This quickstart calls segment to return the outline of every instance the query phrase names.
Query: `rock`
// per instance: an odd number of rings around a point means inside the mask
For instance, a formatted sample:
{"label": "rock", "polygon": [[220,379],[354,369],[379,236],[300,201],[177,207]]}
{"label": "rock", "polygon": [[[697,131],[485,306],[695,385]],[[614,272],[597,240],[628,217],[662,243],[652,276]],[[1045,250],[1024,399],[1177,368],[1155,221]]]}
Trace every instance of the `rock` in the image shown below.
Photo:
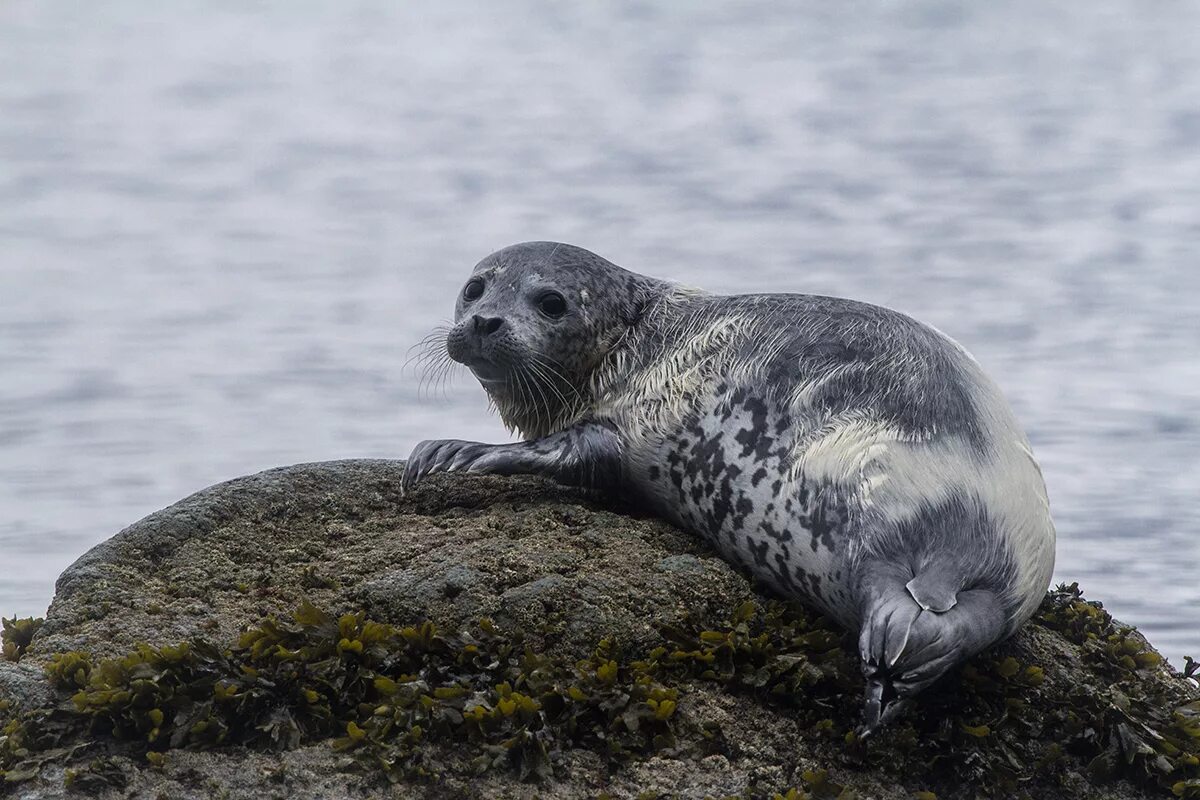
{"label": "rock", "polygon": [[0,699],[7,700],[15,711],[19,711],[44,705],[50,701],[53,693],[42,676],[42,670],[31,660],[21,663],[0,660]]}
{"label": "rock", "polygon": [[[200,639],[230,648],[244,628],[273,615],[287,619],[303,601],[334,614],[361,612],[380,622],[406,626],[428,619],[449,633],[470,629],[485,617],[567,671],[610,637],[633,659],[666,643],[672,631],[735,630],[731,617],[751,600],[762,610],[770,599],[694,538],[656,519],[599,504],[574,491],[532,478],[434,476],[403,497],[399,489],[403,461],[342,461],[277,469],[211,487],[137,523],[87,553],[61,575],[48,617],[19,664],[0,662],[0,694],[13,718],[58,704],[70,710],[69,692],[51,690],[39,670],[57,652],[84,651],[96,659],[125,655],[141,643],[159,646]],[[594,746],[572,745],[553,752],[553,777],[531,784],[502,766],[477,774],[472,764],[482,745],[456,741],[430,742],[447,766],[436,780],[393,782],[318,739],[280,752],[242,746],[169,750],[156,766],[146,762],[146,742],[99,739],[78,752],[47,759],[36,777],[13,784],[27,798],[67,797],[66,768],[92,793],[108,797],[509,797],[768,796],[797,786],[814,796],[907,797],[932,788],[943,797],[994,796],[1121,798],[1161,796],[1163,786],[1200,775],[1161,741],[1176,736],[1195,753],[1200,737],[1188,740],[1188,707],[1200,697],[1194,684],[1171,670],[1136,633],[1125,631],[1099,610],[1066,591],[1049,599],[1037,621],[933,691],[915,717],[866,744],[852,741],[858,703],[852,653],[836,653],[822,666],[782,651],[722,682],[695,672],[675,676],[677,743],[616,761]],[[753,688],[789,665],[814,672],[812,690],[772,695]],[[1017,774],[1010,792],[990,771],[1007,762]],[[804,636],[837,639],[814,620]],[[1031,747],[1045,755],[1044,764],[1023,762]],[[997,706],[995,718],[966,718]]]}

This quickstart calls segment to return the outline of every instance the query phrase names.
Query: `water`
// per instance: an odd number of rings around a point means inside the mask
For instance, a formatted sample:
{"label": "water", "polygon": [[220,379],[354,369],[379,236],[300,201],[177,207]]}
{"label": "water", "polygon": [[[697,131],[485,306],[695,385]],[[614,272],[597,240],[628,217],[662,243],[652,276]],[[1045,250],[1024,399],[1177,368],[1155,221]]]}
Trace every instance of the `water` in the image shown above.
{"label": "water", "polygon": [[1196,517],[1200,467],[1200,147],[1200,3],[1009,3],[481,3],[476,4],[116,3],[10,0],[0,5],[0,612],[24,615],[44,612],[56,574],[89,547],[144,515],[219,480],[286,463],[359,456],[403,457],[420,437],[507,438],[475,385],[463,377],[439,400],[422,399],[403,367],[407,347],[451,313],[453,295],[477,258],[510,242],[538,238],[576,242],[630,268],[723,291],[804,291],[849,296],[899,308],[930,322],[967,344],[1003,387],[1026,425],[1045,470],[1060,535],[1057,580],[1077,580],[1174,659],[1200,651],[1200,526]]}

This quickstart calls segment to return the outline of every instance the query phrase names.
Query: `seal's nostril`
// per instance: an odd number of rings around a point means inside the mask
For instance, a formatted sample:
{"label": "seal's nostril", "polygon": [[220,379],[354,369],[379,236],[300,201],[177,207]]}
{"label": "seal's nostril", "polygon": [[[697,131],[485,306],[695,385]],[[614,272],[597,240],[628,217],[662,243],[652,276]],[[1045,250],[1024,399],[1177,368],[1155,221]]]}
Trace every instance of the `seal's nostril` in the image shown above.
{"label": "seal's nostril", "polygon": [[473,315],[473,325],[476,333],[482,336],[490,336],[501,330],[504,326],[504,319],[498,317],[488,318],[484,318],[478,315]]}

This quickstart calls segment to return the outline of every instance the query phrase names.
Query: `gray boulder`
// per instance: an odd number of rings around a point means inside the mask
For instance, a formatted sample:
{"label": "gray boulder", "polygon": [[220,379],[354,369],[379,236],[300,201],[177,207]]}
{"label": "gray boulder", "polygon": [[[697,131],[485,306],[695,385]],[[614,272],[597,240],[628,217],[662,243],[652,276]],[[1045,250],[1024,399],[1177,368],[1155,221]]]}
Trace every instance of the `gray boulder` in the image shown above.
{"label": "gray boulder", "polygon": [[[399,490],[403,461],[357,460],[293,466],[244,477],[204,490],[127,528],[81,557],[61,575],[47,618],[20,664],[0,663],[0,698],[10,698],[8,715],[68,701],[48,688],[39,671],[55,652],[84,651],[98,658],[121,656],[142,642],[160,646],[199,638],[228,648],[245,626],[271,616],[287,617],[303,600],[334,613],[363,611],[374,620],[405,626],[428,618],[447,631],[466,629],[487,617],[503,630],[522,631],[528,646],[567,666],[588,656],[603,638],[616,638],[627,653],[642,653],[664,643],[664,631],[721,628],[747,600],[763,607],[771,600],[696,539],[654,518],[601,504],[574,491],[532,478],[434,476],[405,496]],[[945,773],[910,737],[942,734],[979,746],[979,763],[995,764],[1018,732],[991,732],[1006,721],[923,717],[867,743],[853,742],[855,696],[816,712],[749,689],[692,676],[680,678],[679,745],[619,764],[585,746],[556,752],[552,778],[532,784],[501,768],[478,774],[464,762],[432,780],[391,782],[320,740],[281,753],[241,748],[172,751],[152,766],[135,745],[109,747],[103,771],[119,777],[92,791],[111,797],[286,797],[292,800],[351,797],[759,797],[797,787],[817,797],[893,798],[940,787],[943,796],[988,796],[986,774],[960,795],[947,795]],[[1013,640],[976,660],[955,690],[974,698],[972,680],[1008,680],[1009,663],[1040,677],[1012,685],[1014,717],[1031,719],[1030,706],[1072,704],[1095,735],[1060,743],[1048,739],[1066,729],[1060,716],[1018,733],[1024,738],[1046,736],[1047,764],[1030,765],[1009,754],[1021,776],[1014,796],[1113,798],[1160,796],[1164,786],[1189,778],[1180,756],[1162,756],[1154,737],[1188,735],[1170,728],[1171,711],[1197,701],[1195,685],[1171,670],[1140,637],[1071,595],[1061,595]],[[66,769],[87,769],[85,758],[47,760],[38,777],[9,785],[18,797],[67,797]],[[1167,709],[1154,717],[1143,704]]]}

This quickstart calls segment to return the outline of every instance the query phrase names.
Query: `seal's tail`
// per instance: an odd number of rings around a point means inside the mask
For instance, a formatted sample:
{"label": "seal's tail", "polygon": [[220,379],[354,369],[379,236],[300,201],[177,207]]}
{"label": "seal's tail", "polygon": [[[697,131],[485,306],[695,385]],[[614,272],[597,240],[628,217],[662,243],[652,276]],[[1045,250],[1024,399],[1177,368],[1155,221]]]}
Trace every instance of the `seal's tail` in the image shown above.
{"label": "seal's tail", "polygon": [[992,589],[962,587],[961,573],[948,565],[928,564],[916,574],[894,567],[871,571],[867,579],[863,618],[859,641],[863,672],[867,680],[864,704],[863,736],[898,716],[910,703],[912,697],[941,677],[947,670],[1003,637],[1008,626],[1001,598]]}

